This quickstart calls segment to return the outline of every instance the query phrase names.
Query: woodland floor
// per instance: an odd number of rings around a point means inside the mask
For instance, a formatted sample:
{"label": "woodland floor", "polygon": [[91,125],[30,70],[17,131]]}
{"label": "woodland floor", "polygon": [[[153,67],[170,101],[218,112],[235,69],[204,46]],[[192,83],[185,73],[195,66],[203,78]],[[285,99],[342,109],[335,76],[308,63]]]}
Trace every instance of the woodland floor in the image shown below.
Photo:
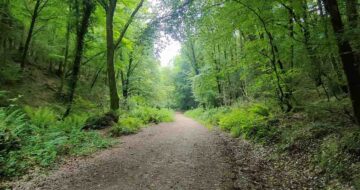
{"label": "woodland floor", "polygon": [[[264,156],[260,151],[245,141],[231,138],[228,134],[215,130],[209,130],[196,122],[178,113],[175,122],[161,124],[147,128],[137,134],[121,138],[121,143],[110,149],[99,152],[90,157],[72,160],[63,165],[57,170],[52,172],[46,177],[37,177],[29,182],[19,182],[13,189],[71,189],[82,190],[102,189],[106,190],[117,189],[131,190],[142,189],[230,189],[309,189],[297,183],[288,182],[287,175],[283,176],[282,171],[274,171],[262,157]],[[306,180],[306,185],[313,186]],[[301,176],[306,176],[302,171]]]}

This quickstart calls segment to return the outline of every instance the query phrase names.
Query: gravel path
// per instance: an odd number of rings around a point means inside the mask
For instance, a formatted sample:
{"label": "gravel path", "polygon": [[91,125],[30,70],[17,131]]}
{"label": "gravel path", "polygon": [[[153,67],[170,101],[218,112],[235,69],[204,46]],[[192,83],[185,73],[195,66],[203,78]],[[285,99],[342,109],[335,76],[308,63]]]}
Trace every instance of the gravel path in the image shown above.
{"label": "gravel path", "polygon": [[191,119],[187,118],[181,114],[176,114],[176,120],[172,123],[165,123],[155,126],[147,128],[138,134],[121,138],[121,144],[114,148],[100,152],[92,157],[76,161],[70,164],[65,165],[45,179],[35,183],[25,185],[14,189],[34,189],[89,190],[126,190],[149,189],[159,190],[166,189],[204,189],[208,190],[215,189],[234,189],[234,181],[236,177],[234,170],[232,166],[233,161],[226,144],[224,137],[215,132],[210,131]]}

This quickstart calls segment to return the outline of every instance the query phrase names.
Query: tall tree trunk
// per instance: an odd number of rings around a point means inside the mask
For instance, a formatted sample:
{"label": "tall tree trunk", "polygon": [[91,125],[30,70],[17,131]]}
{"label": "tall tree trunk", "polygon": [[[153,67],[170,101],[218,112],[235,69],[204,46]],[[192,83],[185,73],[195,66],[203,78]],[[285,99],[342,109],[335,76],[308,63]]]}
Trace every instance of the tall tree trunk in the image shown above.
{"label": "tall tree trunk", "polygon": [[117,0],[110,0],[106,10],[106,28],[107,48],[107,71],[109,84],[110,98],[110,108],[113,112],[119,109],[119,98],[117,90],[115,73],[114,62],[115,47],[114,43],[113,30],[113,19],[116,7]]}
{"label": "tall tree trunk", "polygon": [[220,63],[220,59],[218,59],[217,53],[220,52],[220,46],[218,45],[214,45],[214,49],[212,57],[213,57],[214,63],[214,68],[216,73],[215,74],[215,78],[217,87],[218,95],[219,96],[217,101],[216,103],[217,105],[215,106],[221,106],[223,105],[222,96],[223,94],[221,80],[220,74],[221,72]]}
{"label": "tall tree trunk", "polygon": [[68,96],[67,109],[65,113],[64,114],[64,118],[68,116],[69,115],[72,108],[72,105],[79,75],[80,71],[81,61],[83,55],[84,45],[84,40],[89,27],[90,19],[91,14],[95,6],[92,0],[83,0],[84,7],[83,12],[81,23],[77,31],[77,35],[76,50],[74,62],[72,70],[72,74],[71,79],[69,83],[69,92]]}
{"label": "tall tree trunk", "polygon": [[123,95],[126,101],[127,101],[128,97],[129,97],[130,85],[130,78],[133,72],[133,60],[134,62],[133,57],[132,53],[131,52],[129,63],[126,74],[125,79],[124,81],[123,79]]}
{"label": "tall tree trunk", "polygon": [[311,70],[310,72],[315,83],[315,87],[318,87],[323,85],[322,74],[322,69],[320,64],[321,62],[317,59],[316,54],[313,47],[310,43],[311,35],[309,27],[308,14],[308,5],[307,0],[303,0],[303,6],[302,4],[303,10],[303,20],[301,26],[304,38],[304,45],[305,45],[308,56],[311,62]]}
{"label": "tall tree trunk", "polygon": [[[58,72],[60,74],[61,78],[60,85],[58,91],[59,94],[61,94],[63,89],[65,78],[65,76],[67,65],[69,50],[69,42],[70,36],[71,24],[70,20],[71,17],[69,16],[67,23],[67,29],[65,38],[66,38],[65,46],[64,59],[62,63],[62,64],[59,65]],[[70,6],[70,12],[71,10],[71,4]],[[70,15],[70,13],[68,14]]]}
{"label": "tall tree trunk", "polygon": [[325,6],[331,17],[331,21],[334,31],[336,35],[336,40],[339,52],[347,79],[348,86],[355,116],[358,124],[360,124],[360,80],[359,61],[356,60],[356,55],[353,50],[350,44],[349,40],[343,38],[345,32],[344,29],[344,25],[341,19],[341,15],[340,14],[338,5],[337,0],[324,0]]}
{"label": "tall tree trunk", "polygon": [[23,70],[25,67],[26,58],[28,53],[29,48],[33,34],[34,29],[37,19],[39,12],[41,1],[42,0],[37,0],[32,14],[31,22],[30,27],[28,32],[27,37],[24,48],[21,61],[21,69]]}
{"label": "tall tree trunk", "polygon": [[116,7],[117,0],[109,0],[108,4],[104,5],[106,12],[106,25],[107,47],[107,69],[109,86],[110,96],[110,108],[113,112],[119,109],[119,96],[117,91],[115,71],[114,64],[114,57],[115,51],[120,45],[127,31],[135,16],[142,6],[144,1],[145,0],[140,0],[140,1],[136,8],[132,13],[129,19],[121,32],[119,37],[114,44],[113,29],[113,19]]}
{"label": "tall tree trunk", "polygon": [[190,47],[192,59],[194,72],[195,72],[195,75],[199,75],[200,73],[198,64],[196,56],[195,48],[195,44],[193,43],[196,43],[191,40],[193,39],[190,39]]}
{"label": "tall tree trunk", "polygon": [[295,47],[293,42],[295,34],[294,27],[294,21],[296,20],[296,16],[292,9],[292,5],[293,7],[293,0],[290,0],[289,3],[290,4],[289,8],[291,8],[291,9],[288,9],[288,15],[289,19],[288,26],[288,30],[289,34],[288,34],[291,41],[290,50],[290,67],[292,70],[294,66],[295,52]]}

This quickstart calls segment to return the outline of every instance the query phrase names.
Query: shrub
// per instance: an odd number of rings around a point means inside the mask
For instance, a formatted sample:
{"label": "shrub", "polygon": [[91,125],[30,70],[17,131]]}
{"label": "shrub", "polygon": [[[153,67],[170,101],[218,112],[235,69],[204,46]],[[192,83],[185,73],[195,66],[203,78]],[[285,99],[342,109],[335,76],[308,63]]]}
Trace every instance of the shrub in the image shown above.
{"label": "shrub", "polygon": [[121,126],[125,126],[129,128],[139,129],[143,124],[141,120],[137,118],[130,117],[122,119],[119,123]]}
{"label": "shrub", "polygon": [[172,122],[174,119],[174,113],[173,111],[168,109],[163,108],[158,110],[157,109],[158,121],[159,122]]}
{"label": "shrub", "polygon": [[54,111],[51,109],[47,107],[34,108],[27,106],[24,109],[25,113],[26,111],[27,116],[29,116],[32,124],[42,127],[46,127],[56,122],[57,118],[57,117]]}
{"label": "shrub", "polygon": [[268,111],[264,108],[257,106],[256,107],[244,108],[236,108],[227,114],[226,114],[220,119],[219,124],[220,128],[227,131],[231,132],[232,136],[238,137],[242,134],[246,138],[255,137],[259,132],[263,133],[267,128],[266,120],[267,122],[267,116],[269,116]]}
{"label": "shrub", "polygon": [[148,107],[140,106],[136,108],[132,110],[131,110],[129,115],[132,117],[138,118],[145,124],[152,123],[169,122],[173,120],[173,113],[171,110],[165,109],[160,109]]}
{"label": "shrub", "polygon": [[141,127],[143,124],[143,123],[140,119],[131,117],[127,117],[129,118],[125,118],[121,119],[119,123],[110,130],[111,135],[114,136],[118,137],[119,136],[133,134],[137,132]]}
{"label": "shrub", "polygon": [[195,108],[197,109],[190,110],[186,112],[185,111],[185,115],[192,118],[199,119],[204,112],[205,110],[202,108]]}
{"label": "shrub", "polygon": [[189,117],[191,117],[201,122],[206,125],[210,125],[217,126],[219,125],[219,122],[222,117],[229,112],[230,112],[230,109],[226,107],[221,107],[219,108],[215,108],[204,110],[206,109],[199,108],[192,110],[186,112],[185,115]]}
{"label": "shrub", "polygon": [[21,79],[22,75],[21,69],[18,67],[14,67],[13,64],[12,64],[6,63],[8,64],[1,65],[0,70],[0,84],[2,84],[7,83],[12,84]]}
{"label": "shrub", "polygon": [[27,116],[23,111],[19,110],[0,109],[0,172],[0,177],[10,177],[20,175],[24,173],[30,168],[35,166],[48,167],[52,165],[61,155],[81,155],[90,153],[100,148],[104,148],[111,145],[111,141],[94,132],[85,132],[80,129],[84,125],[85,117],[73,116],[61,121],[57,120],[56,114],[48,108],[41,108],[35,109],[27,107]]}
{"label": "shrub", "polygon": [[[13,111],[2,108],[1,110],[0,108],[0,171],[2,171],[6,170],[5,166],[7,161],[7,156],[9,156],[9,152],[13,150],[17,151],[18,150],[20,149],[21,145],[21,138],[23,130],[25,127],[24,125],[26,124],[24,118],[24,114],[17,110]],[[2,172],[0,172],[0,176],[4,175]]]}
{"label": "shrub", "polygon": [[271,117],[270,113],[270,109],[266,107],[259,104],[254,104],[250,106],[241,106],[233,108],[222,107],[218,108],[206,109],[199,108],[192,110],[186,112],[185,115],[196,119],[206,125],[212,125],[219,126],[223,130],[230,132],[233,137],[238,137],[242,135],[246,138],[252,138],[256,140],[263,141],[272,139],[276,133],[276,129],[271,127],[267,123],[269,118]]}

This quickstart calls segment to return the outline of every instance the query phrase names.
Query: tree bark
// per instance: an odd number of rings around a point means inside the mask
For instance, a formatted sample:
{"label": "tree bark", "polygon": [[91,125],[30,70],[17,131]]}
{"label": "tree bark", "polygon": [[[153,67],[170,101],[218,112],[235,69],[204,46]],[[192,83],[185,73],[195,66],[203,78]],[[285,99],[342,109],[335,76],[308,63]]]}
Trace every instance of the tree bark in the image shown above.
{"label": "tree bark", "polygon": [[64,118],[68,116],[69,115],[72,108],[72,105],[79,75],[80,71],[81,61],[83,55],[84,45],[84,41],[90,22],[90,17],[92,12],[94,8],[94,3],[90,0],[83,0],[84,6],[83,15],[79,29],[77,31],[77,35],[76,50],[74,62],[72,70],[72,74],[71,79],[69,85],[69,92],[68,96],[67,109],[65,113],[64,114]]}
{"label": "tree bark", "polygon": [[71,23],[71,11],[72,7],[70,1],[69,3],[69,14],[67,24],[67,29],[65,39],[66,37],[65,47],[64,58],[63,62],[59,65],[58,72],[60,74],[61,78],[60,85],[58,90],[58,94],[61,94],[63,89],[65,78],[65,76],[67,65],[69,50],[69,41],[70,37]]}
{"label": "tree bark", "polygon": [[25,67],[26,58],[28,53],[29,48],[33,34],[34,29],[37,19],[38,16],[41,3],[41,0],[37,0],[32,14],[31,22],[27,37],[24,48],[21,61],[21,69],[23,70]]}
{"label": "tree bark", "polygon": [[339,53],[342,61],[344,71],[346,75],[350,96],[352,103],[354,113],[357,123],[360,124],[360,80],[359,61],[357,61],[356,56],[350,44],[349,40],[343,38],[345,32],[344,29],[344,25],[341,19],[341,16],[339,10],[338,4],[336,0],[324,0],[325,5],[328,12],[330,14],[332,26],[336,36],[336,40],[338,48]]}
{"label": "tree bark", "polygon": [[198,64],[195,51],[195,47],[194,47],[195,45],[192,39],[190,39],[190,46],[191,54],[193,61],[192,59],[193,64],[193,68],[194,68],[195,75],[199,75],[200,73]]}
{"label": "tree bark", "polygon": [[107,71],[109,84],[110,98],[110,108],[113,112],[119,109],[119,98],[117,90],[114,63],[114,59],[115,49],[113,33],[113,19],[116,7],[117,0],[110,0],[106,10],[106,28],[107,48]]}

